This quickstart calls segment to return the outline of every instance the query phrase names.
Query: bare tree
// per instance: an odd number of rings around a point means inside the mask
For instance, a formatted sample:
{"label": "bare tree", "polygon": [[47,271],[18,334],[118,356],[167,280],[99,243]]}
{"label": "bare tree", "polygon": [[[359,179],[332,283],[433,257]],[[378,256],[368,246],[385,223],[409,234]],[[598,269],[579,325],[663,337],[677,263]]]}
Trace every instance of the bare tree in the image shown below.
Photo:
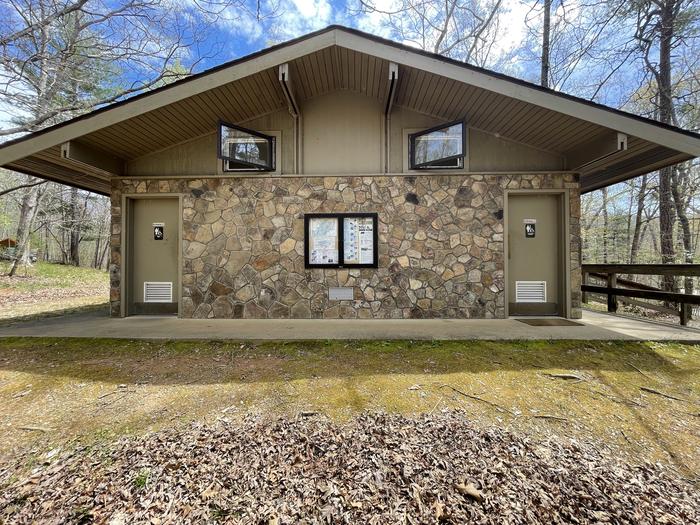
{"label": "bare tree", "polygon": [[257,0],[200,0],[194,3],[162,0],[125,0],[118,2],[103,2],[99,0],[10,0],[0,9],[0,44],[0,93],[2,104],[16,115],[15,125],[0,130],[0,136],[32,131],[135,93],[143,91],[193,71],[201,61],[211,57],[218,49],[216,45],[206,47],[210,52],[203,55],[199,46],[210,34],[209,28],[230,13],[254,11],[259,18],[271,14],[260,12]]}
{"label": "bare tree", "polygon": [[552,1],[550,0],[544,0],[543,13],[542,47],[541,62],[540,84],[544,87],[549,87],[550,52],[551,13]]}
{"label": "bare tree", "polygon": [[[693,236],[690,221],[687,213],[690,203],[691,196],[695,194],[698,188],[691,179],[689,163],[686,163],[675,167],[671,171],[671,189],[675,211],[679,222],[684,263],[693,263],[694,255]],[[685,293],[692,293],[693,287],[693,279],[687,276],[684,281],[684,287]]]}
{"label": "bare tree", "polygon": [[[629,263],[633,264],[637,262],[642,232],[642,222],[644,213],[646,196],[647,196],[647,183],[648,177],[646,174],[641,177],[641,182],[639,188],[636,188],[636,184],[632,187],[637,190],[636,205],[635,218],[632,238],[630,246]],[[629,202],[633,202],[631,198]]]}
{"label": "bare tree", "polygon": [[[678,80],[674,81],[674,69],[673,52],[696,30],[697,12],[693,8],[694,0],[636,0],[630,4],[636,16],[636,30],[635,34],[647,71],[652,77],[655,88],[653,100],[658,120],[666,124],[678,124],[674,98],[674,89]],[[674,227],[679,211],[684,216],[684,204],[676,186],[680,183],[676,165],[661,170],[659,176],[659,222],[661,257],[663,263],[669,264],[675,262]],[[671,275],[663,279],[664,289],[675,290],[675,280]],[[683,238],[690,243],[690,236],[684,232]],[[692,248],[686,244],[686,255]],[[676,71],[677,75],[682,77],[684,73]],[[684,217],[683,222],[688,222]]]}
{"label": "bare tree", "polygon": [[609,206],[608,189],[606,186],[601,189],[603,198],[602,205],[603,227],[603,234],[602,238],[603,242],[603,263],[609,263],[609,252],[610,250],[608,244],[610,233],[609,210]]}
{"label": "bare tree", "polygon": [[620,69],[628,65],[634,49],[634,38],[624,28],[624,18],[620,16],[622,5],[619,0],[533,0],[524,21],[529,35],[517,53],[520,63],[537,62],[540,74],[537,80],[541,85],[571,92],[585,98],[596,99],[601,95],[604,87],[621,75]]}
{"label": "bare tree", "polygon": [[[257,0],[198,0],[191,2],[174,3],[167,0],[125,0],[118,2],[104,2],[100,0],[10,0],[0,5],[0,106],[14,116],[11,125],[0,131],[0,136],[8,137],[46,127],[94,108],[165,83],[190,73],[208,55],[199,53],[198,45],[209,36],[208,27],[217,23],[229,13],[254,13],[257,18],[265,16]],[[30,232],[45,190],[38,180],[29,177],[19,186],[24,189],[18,224],[18,256],[10,271],[10,276],[15,273],[19,264],[26,262]],[[207,47],[216,52],[216,45]]]}
{"label": "bare tree", "polygon": [[29,188],[40,185],[44,184],[48,181],[42,180],[36,181],[31,181],[20,184],[6,189],[0,190],[0,196],[2,196],[22,189]]}
{"label": "bare tree", "polygon": [[26,265],[29,254],[28,245],[32,227],[38,212],[40,203],[43,197],[45,186],[37,186],[39,187],[27,188],[23,197],[19,217],[16,241],[16,251],[17,255],[9,271],[9,277],[14,276],[20,265]]}
{"label": "bare tree", "polygon": [[[598,98],[611,88],[618,94],[619,105],[625,109],[671,124],[693,129],[700,129],[700,121],[698,117],[700,52],[697,0],[618,0],[605,2],[604,7],[596,0],[582,0],[581,5],[595,4],[595,9],[587,13],[590,23],[574,28],[563,7],[579,4],[562,0],[552,0],[552,16],[549,54],[540,48],[541,59],[549,56],[549,64],[541,64],[542,68],[548,67],[550,83],[560,89],[577,76],[576,69],[585,64],[584,70],[589,79],[586,83],[574,83],[579,95],[589,90],[591,98]],[[599,213],[602,222],[595,215],[581,221],[593,229],[584,235],[592,240],[586,247],[588,261],[599,257],[623,260],[622,253],[613,239],[623,236],[625,224],[627,242],[623,247],[630,262],[662,262],[667,264],[693,261],[699,232],[693,216],[700,176],[697,165],[687,163],[662,169],[658,174],[644,176],[640,181],[629,184],[629,194],[619,198],[607,196],[601,190],[589,198],[597,202],[601,199],[609,211]],[[663,289],[674,290],[676,285],[674,278],[664,278],[661,283]],[[591,34],[591,39],[568,38],[557,40],[567,34]],[[686,291],[692,292],[694,282],[687,278],[683,284]],[[541,30],[543,23],[532,31],[545,43]],[[567,40],[572,53],[559,53]],[[596,252],[598,238],[602,238],[603,250]],[[595,65],[608,64],[608,72]],[[619,33],[610,37],[610,27]],[[624,224],[617,216],[624,213]]]}
{"label": "bare tree", "polygon": [[485,65],[488,61],[497,32],[502,4],[502,0],[398,0],[391,8],[381,8],[372,0],[360,0],[359,12],[383,15],[383,23],[390,31],[393,37],[412,44],[422,49],[479,65]]}

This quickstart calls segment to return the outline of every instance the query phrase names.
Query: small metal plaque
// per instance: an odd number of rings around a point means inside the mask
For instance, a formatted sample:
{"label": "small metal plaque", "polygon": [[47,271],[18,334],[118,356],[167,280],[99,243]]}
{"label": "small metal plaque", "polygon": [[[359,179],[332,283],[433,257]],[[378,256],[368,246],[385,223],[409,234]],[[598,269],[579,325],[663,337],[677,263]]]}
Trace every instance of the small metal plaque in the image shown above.
{"label": "small metal plaque", "polygon": [[329,296],[329,300],[353,300],[354,298],[353,287],[330,287],[328,292]]}

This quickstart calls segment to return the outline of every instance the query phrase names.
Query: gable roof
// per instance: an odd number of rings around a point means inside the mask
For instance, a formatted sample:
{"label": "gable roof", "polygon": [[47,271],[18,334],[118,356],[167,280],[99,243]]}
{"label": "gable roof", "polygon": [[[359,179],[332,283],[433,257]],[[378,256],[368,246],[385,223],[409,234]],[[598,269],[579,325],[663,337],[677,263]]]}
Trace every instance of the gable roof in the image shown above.
{"label": "gable roof", "polygon": [[[212,126],[209,111],[238,122],[286,105],[276,77],[276,67],[284,63],[293,63],[295,76],[306,81],[297,84],[304,98],[339,88],[363,91],[380,98],[386,96],[387,87],[379,81],[391,61],[403,69],[399,77],[399,103],[419,111],[450,120],[454,114],[466,115],[471,125],[562,154],[581,146],[611,130],[631,135],[628,151],[604,162],[592,163],[582,175],[584,189],[589,190],[700,155],[700,135],[452,59],[407,46],[353,29],[334,25],[221,65],[170,84],[115,103],[0,145],[0,166],[105,193],[109,192],[109,174],[61,159],[60,144],[77,138],[126,160],[201,134]],[[162,140],[137,134],[143,125],[161,126]],[[182,112],[202,112],[190,123],[178,115]]]}

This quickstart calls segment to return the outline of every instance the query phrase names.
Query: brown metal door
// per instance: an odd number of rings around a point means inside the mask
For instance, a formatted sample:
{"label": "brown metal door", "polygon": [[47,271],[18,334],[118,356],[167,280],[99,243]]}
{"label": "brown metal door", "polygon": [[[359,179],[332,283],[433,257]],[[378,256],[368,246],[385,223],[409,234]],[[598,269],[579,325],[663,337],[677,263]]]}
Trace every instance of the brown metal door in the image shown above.
{"label": "brown metal door", "polygon": [[[129,199],[128,231],[129,237],[128,249],[129,263],[127,270],[128,276],[128,306],[127,311],[128,315],[145,314],[169,314],[178,312],[179,278],[179,202],[177,198]],[[171,301],[163,299],[164,293],[166,296],[169,282],[171,286]]]}
{"label": "brown metal door", "polygon": [[564,315],[561,280],[562,245],[561,238],[563,227],[562,200],[559,194],[510,194],[508,198],[508,298],[510,315]]}

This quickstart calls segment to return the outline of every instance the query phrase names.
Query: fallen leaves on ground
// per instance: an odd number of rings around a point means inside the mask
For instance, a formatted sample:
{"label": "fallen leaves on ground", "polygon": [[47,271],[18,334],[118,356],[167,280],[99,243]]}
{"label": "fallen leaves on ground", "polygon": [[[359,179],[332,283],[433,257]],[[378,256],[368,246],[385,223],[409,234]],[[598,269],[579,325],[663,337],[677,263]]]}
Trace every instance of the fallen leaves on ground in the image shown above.
{"label": "fallen leaves on ground", "polygon": [[533,441],[496,428],[484,430],[472,425],[462,411],[448,411],[413,418],[368,412],[341,426],[319,415],[271,421],[250,416],[241,422],[220,421],[211,425],[198,424],[159,432],[139,438],[124,438],[112,446],[55,453],[26,478],[13,482],[0,494],[0,522],[23,523],[252,523],[275,524],[308,523],[357,523],[380,524],[407,523],[659,523],[676,524],[697,523],[700,518],[700,503],[694,486],[660,465],[622,463],[594,445],[554,440]]}

